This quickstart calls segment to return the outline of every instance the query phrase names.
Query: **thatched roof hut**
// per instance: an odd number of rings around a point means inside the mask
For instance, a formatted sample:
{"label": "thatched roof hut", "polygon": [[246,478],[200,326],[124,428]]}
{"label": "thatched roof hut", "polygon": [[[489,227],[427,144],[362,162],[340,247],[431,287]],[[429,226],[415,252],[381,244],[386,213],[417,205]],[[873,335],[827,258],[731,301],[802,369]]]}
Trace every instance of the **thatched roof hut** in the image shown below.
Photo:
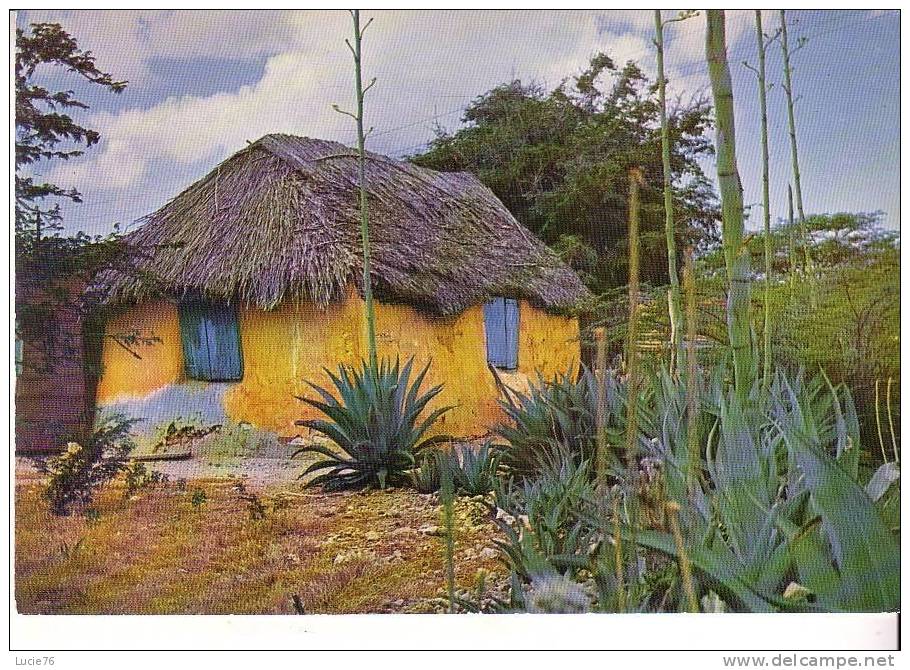
{"label": "thatched roof hut", "polygon": [[[325,305],[344,296],[351,283],[361,291],[358,170],[357,152],[339,143],[296,136],[269,134],[233,155],[143,221],[143,225],[127,238],[137,253],[135,273],[109,272],[99,279],[108,304],[134,303],[158,296],[180,296],[193,292],[213,299],[236,300],[268,310],[287,300],[302,299]],[[441,173],[368,152],[366,170],[371,233],[373,291],[380,301],[407,303],[438,314],[455,314],[497,296],[523,299],[550,312],[571,311],[588,293],[576,274],[564,265],[550,249],[517,222],[490,190],[469,173]]]}

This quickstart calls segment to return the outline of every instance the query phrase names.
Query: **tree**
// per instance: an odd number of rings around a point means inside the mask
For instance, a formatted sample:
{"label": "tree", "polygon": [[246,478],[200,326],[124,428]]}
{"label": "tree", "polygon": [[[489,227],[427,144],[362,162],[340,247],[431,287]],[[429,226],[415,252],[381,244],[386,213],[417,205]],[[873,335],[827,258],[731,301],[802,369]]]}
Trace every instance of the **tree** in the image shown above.
{"label": "tree", "polygon": [[657,51],[657,73],[658,101],[660,112],[663,184],[668,271],[670,286],[668,293],[668,311],[670,323],[671,357],[670,368],[673,372],[682,359],[682,336],[683,328],[679,279],[677,270],[676,237],[674,222],[674,214],[670,140],[666,106],[666,80],[664,68],[664,46],[663,29],[666,24],[685,20],[693,16],[694,12],[682,12],[676,18],[663,21],[660,10],[654,10],[655,28],[655,43]]}
{"label": "tree", "polygon": [[707,10],[706,55],[715,108],[717,172],[723,213],[722,237],[727,283],[727,330],[733,357],[735,389],[739,399],[745,400],[751,388],[754,374],[754,360],[751,342],[750,255],[744,237],[743,196],[736,160],[735,145],[735,128],[732,81],[726,55],[725,15],[723,10]]}
{"label": "tree", "polygon": [[[515,81],[495,87],[474,100],[463,115],[464,126],[452,134],[440,129],[426,152],[411,159],[418,164],[443,171],[471,171],[500,198],[517,219],[556,250],[597,294],[626,285],[628,276],[627,197],[629,168],[641,167],[644,177],[641,199],[642,282],[663,286],[669,283],[664,221],[662,156],[657,92],[635,63],[617,64],[605,53],[596,54],[582,73],[564,81],[550,92],[537,84]],[[668,112],[671,172],[674,185],[675,243],[699,246],[714,238],[719,215],[713,187],[699,166],[699,159],[713,150],[705,134],[710,126],[710,107],[700,96],[686,103],[677,101]]]}
{"label": "tree", "polygon": [[[17,29],[14,71],[15,85],[15,251],[17,284],[16,299],[16,336],[19,341],[29,344],[36,354],[27,361],[27,366],[51,371],[58,362],[71,356],[73,347],[81,347],[81,343],[73,343],[60,326],[61,322],[80,323],[88,313],[91,296],[83,294],[83,287],[97,270],[117,262],[124,250],[116,230],[108,236],[91,237],[82,232],[64,235],[60,199],[81,202],[80,191],[38,179],[35,170],[38,165],[75,158],[100,140],[99,132],[82,125],[70,116],[70,112],[89,108],[70,91],[51,91],[39,82],[41,69],[57,68],[115,93],[121,92],[128,82],[115,80],[111,75],[98,69],[91,53],[80,49],[75,39],[57,23],[36,23],[28,31]],[[111,335],[126,347],[138,340],[136,332]]]}
{"label": "tree", "polygon": [[36,70],[43,65],[56,66],[115,93],[123,91],[127,82],[114,80],[111,75],[98,69],[91,53],[79,49],[77,42],[59,24],[37,23],[30,26],[30,35],[17,27],[15,66],[15,168],[15,227],[17,247],[26,253],[33,245],[40,244],[42,237],[62,229],[59,204],[43,205],[47,200],[63,198],[81,203],[81,195],[75,188],[67,189],[51,183],[37,181],[31,170],[40,161],[72,159],[85,153],[80,146],[89,147],[97,143],[101,137],[98,132],[81,125],[65,112],[74,109],[87,109],[88,105],[75,98],[73,91],[50,91],[35,81]]}

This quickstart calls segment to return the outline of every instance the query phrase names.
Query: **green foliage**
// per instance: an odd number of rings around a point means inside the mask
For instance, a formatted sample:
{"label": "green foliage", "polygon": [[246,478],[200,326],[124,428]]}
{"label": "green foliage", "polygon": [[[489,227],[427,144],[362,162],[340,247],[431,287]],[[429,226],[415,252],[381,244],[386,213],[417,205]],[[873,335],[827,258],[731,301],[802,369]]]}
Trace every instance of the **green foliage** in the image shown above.
{"label": "green foliage", "polygon": [[[606,53],[595,54],[584,72],[548,92],[538,85],[515,81],[501,85],[476,98],[463,115],[463,127],[451,134],[441,130],[427,152],[412,159],[418,164],[442,171],[472,171],[496,194],[521,223],[559,251],[595,293],[626,284],[627,266],[627,176],[629,167],[642,167],[648,186],[642,193],[642,256],[643,280],[665,285],[668,268],[664,230],[663,175],[657,90],[635,63],[617,64]],[[710,125],[710,107],[704,98],[696,98],[671,110],[668,129],[679,248],[712,239],[719,214],[712,187],[698,161],[713,150],[705,135]]]}
{"label": "green foliage", "polygon": [[[252,425],[234,422],[226,422],[194,445],[194,453],[207,457],[273,457],[282,454],[282,448],[275,433],[257,428]],[[189,430],[189,435],[205,436],[208,430],[200,430],[196,432]]]}
{"label": "green foliage", "polygon": [[412,486],[421,493],[432,493],[441,489],[442,475],[445,470],[451,473],[455,493],[472,496],[489,494],[497,484],[498,456],[487,443],[477,448],[468,444],[460,445],[451,449],[444,448],[428,450],[421,453],[416,458],[418,466],[408,473]]}
{"label": "green foliage", "polygon": [[[656,436],[655,449],[664,457],[668,496],[684,502],[680,520],[686,554],[695,571],[701,595],[714,590],[733,610],[768,611],[807,609],[833,611],[881,611],[899,608],[899,556],[895,539],[857,479],[858,425],[849,391],[818,379],[806,383],[800,374],[791,380],[779,372],[765,401],[756,386],[745,403],[718,384],[714,384],[705,410],[715,423],[707,439],[706,473],[701,485],[681,498],[685,444],[667,436],[680,433],[677,416],[664,416],[672,429]],[[678,546],[670,534],[656,530],[640,530],[636,539],[641,546],[679,558]]]}
{"label": "green foliage", "polygon": [[[496,446],[502,466],[514,476],[523,477],[538,473],[546,466],[557,465],[566,455],[593,462],[596,446],[597,381],[594,374],[584,367],[578,377],[572,372],[556,375],[550,382],[539,377],[536,383],[531,383],[527,394],[508,389],[500,403],[510,422],[495,427],[495,433],[506,442]],[[624,402],[619,382],[614,374],[608,373],[605,380],[607,403],[606,426],[614,428],[624,421]]]}
{"label": "green foliage", "polygon": [[338,394],[338,399],[327,390],[314,384],[309,385],[321,396],[321,400],[300,398],[306,403],[321,411],[328,418],[298,421],[298,423],[326,436],[341,449],[341,454],[321,445],[305,446],[294,454],[313,453],[326,457],[308,467],[301,476],[321,472],[308,482],[307,486],[322,485],[325,490],[373,487],[383,488],[406,483],[415,462],[415,454],[424,448],[450,440],[441,435],[426,438],[425,433],[450,407],[437,408],[421,419],[426,406],[443,390],[441,384],[421,393],[420,387],[429,369],[429,362],[411,383],[413,361],[411,357],[402,368],[397,360],[393,364],[385,359],[376,365],[364,361],[359,371],[352,366],[340,365],[337,375],[326,369]]}
{"label": "green foliage", "polygon": [[195,488],[192,492],[190,501],[192,506],[197,509],[207,502],[207,495],[204,489],[199,488]]}
{"label": "green foliage", "polygon": [[467,495],[484,495],[494,490],[496,483],[499,456],[491,449],[490,443],[486,443],[476,449],[469,445],[463,445],[455,451],[456,456],[453,460],[455,485],[458,491]]}
{"label": "green foliage", "polygon": [[579,570],[588,566],[591,549],[599,524],[587,518],[595,515],[596,502],[589,463],[567,460],[555,467],[545,467],[538,478],[517,484],[511,480],[500,483],[495,492],[497,507],[502,511],[495,520],[505,538],[493,540],[510,571],[526,581],[530,580],[536,575],[555,573],[576,576]]}
{"label": "green foliage", "polygon": [[49,503],[52,512],[57,515],[68,515],[75,506],[85,506],[91,503],[97,489],[112,479],[126,467],[129,454],[136,446],[129,432],[134,422],[117,413],[99,419],[92,434],[84,445],[71,441],[62,453],[38,464],[40,470],[49,476],[49,482],[43,496]]}
{"label": "green foliage", "polygon": [[441,472],[451,458],[447,451],[440,449],[427,450],[416,456],[417,467],[408,472],[411,484],[418,492],[426,494],[434,493],[441,488]]}
{"label": "green foliage", "polygon": [[[801,235],[799,224],[781,224],[772,229],[771,335],[775,366],[790,369],[824,370],[834,383],[845,383],[854,395],[866,451],[871,456],[880,450],[876,447],[875,386],[878,379],[884,391],[889,377],[896,381],[890,406],[896,426],[900,421],[900,256],[896,232],[881,228],[881,213],[837,213],[808,216],[806,226],[812,259],[818,275],[813,283],[808,281],[802,264]],[[715,341],[723,341],[724,306],[722,288],[716,278],[722,267],[720,252],[711,252],[701,258],[700,301],[702,309],[710,315],[702,319],[700,326],[705,336]],[[762,253],[763,235],[750,238],[748,246],[754,260]],[[886,399],[883,392],[879,407],[883,418],[887,416]],[[754,327],[761,334],[762,324],[756,320]]]}
{"label": "green foliage", "polygon": [[160,472],[153,470],[149,470],[143,462],[135,460],[130,460],[123,469],[125,485],[124,498],[130,498],[141,490],[168,481],[168,476]]}
{"label": "green foliage", "polygon": [[41,207],[45,198],[64,198],[80,203],[81,197],[77,189],[66,189],[50,183],[35,181],[36,174],[29,167],[46,160],[67,160],[82,155],[79,145],[92,146],[100,140],[99,132],[78,125],[64,110],[87,109],[87,105],[76,98],[71,90],[53,92],[36,83],[33,78],[38,69],[49,65],[78,76],[89,82],[118,93],[125,88],[126,82],[114,80],[111,75],[98,69],[91,53],[80,50],[77,43],[58,23],[32,23],[28,32],[17,28],[15,61],[16,187],[16,226],[17,242],[33,243],[49,231],[59,230],[61,218],[58,206]]}

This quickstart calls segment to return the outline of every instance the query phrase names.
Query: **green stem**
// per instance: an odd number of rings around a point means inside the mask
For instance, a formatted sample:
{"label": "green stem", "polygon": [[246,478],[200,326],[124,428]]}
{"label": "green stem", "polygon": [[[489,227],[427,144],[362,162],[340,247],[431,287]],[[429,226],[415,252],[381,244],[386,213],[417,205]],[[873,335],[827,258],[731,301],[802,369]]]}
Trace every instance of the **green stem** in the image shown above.
{"label": "green stem", "polygon": [[629,283],[628,288],[629,320],[627,337],[626,364],[628,379],[628,392],[626,438],[627,466],[630,472],[628,501],[629,509],[630,544],[633,555],[630,564],[631,584],[638,585],[638,563],[634,553],[637,546],[638,503],[638,463],[637,458],[638,442],[639,368],[638,335],[639,324],[640,262],[640,241],[639,237],[640,221],[640,189],[643,179],[641,169],[632,167],[629,172],[630,179],[629,204]]}
{"label": "green stem", "polygon": [[763,362],[762,391],[766,396],[770,387],[772,356],[770,303],[771,285],[771,243],[769,175],[768,119],[767,115],[765,59],[766,55],[761,10],[756,10],[755,15],[758,52],[758,78],[761,127],[762,181],[762,192],[764,235],[764,313],[763,336],[764,341]]}
{"label": "green stem", "polygon": [[[799,218],[805,261],[805,267],[810,283],[814,281],[815,271],[810,249],[803,205],[800,170],[799,166],[792,80],[792,72],[785,10],[780,10],[781,41],[784,69],[784,90],[786,95],[791,156],[797,211]],[[814,288],[810,285],[810,302],[815,306]]]}
{"label": "green stem", "polygon": [[897,445],[892,413],[891,395],[891,391],[893,379],[889,376],[887,385],[886,398],[887,413],[890,433],[895,462],[900,465],[899,454]]}
{"label": "green stem", "polygon": [[715,106],[716,128],[716,160],[722,207],[722,236],[728,286],[727,307],[727,328],[733,356],[735,389],[738,397],[745,402],[751,388],[754,374],[754,355],[751,342],[750,257],[744,239],[743,200],[735,153],[735,129],[732,82],[726,54],[724,10],[707,10],[706,56]]}
{"label": "green stem", "polygon": [[679,280],[677,270],[671,164],[669,131],[666,108],[666,83],[664,67],[664,56],[663,23],[660,10],[654,10],[657,54],[657,73],[661,129],[662,161],[665,217],[665,231],[667,251],[668,271],[670,286],[668,293],[668,308],[671,331],[671,372],[675,373],[682,359],[682,317]]}
{"label": "green stem", "polygon": [[359,161],[359,180],[363,271],[362,278],[366,320],[366,331],[370,364],[374,370],[378,368],[378,359],[375,330],[375,314],[372,296],[370,242],[365,167],[365,138],[363,126],[364,90],[362,84],[362,51],[361,46],[363,33],[360,27],[359,10],[353,10],[354,38],[353,54],[355,67],[355,83],[357,107],[356,119]]}
{"label": "green stem", "polygon": [[883,462],[887,463],[887,456],[884,443],[880,412],[880,393],[879,389],[880,383],[880,379],[877,378],[875,382],[875,413],[877,433],[883,458]]}
{"label": "green stem", "polygon": [[449,613],[455,613],[455,577],[454,554],[454,483],[450,460],[446,458],[441,473],[441,495],[443,507],[445,546],[446,576],[447,593],[449,605]]}
{"label": "green stem", "polygon": [[792,291],[795,286],[796,278],[797,266],[795,244],[795,237],[793,232],[794,226],[794,221],[793,198],[792,187],[788,182],[788,213],[789,245],[788,249],[790,282],[791,294],[792,296]]}
{"label": "green stem", "polygon": [[697,336],[696,321],[696,293],[694,273],[693,253],[690,247],[684,255],[683,280],[686,298],[686,321],[687,373],[686,377],[687,387],[687,446],[688,450],[687,489],[690,494],[694,494],[701,473],[700,454],[700,448],[698,443],[697,424],[699,408],[698,391],[696,340]]}

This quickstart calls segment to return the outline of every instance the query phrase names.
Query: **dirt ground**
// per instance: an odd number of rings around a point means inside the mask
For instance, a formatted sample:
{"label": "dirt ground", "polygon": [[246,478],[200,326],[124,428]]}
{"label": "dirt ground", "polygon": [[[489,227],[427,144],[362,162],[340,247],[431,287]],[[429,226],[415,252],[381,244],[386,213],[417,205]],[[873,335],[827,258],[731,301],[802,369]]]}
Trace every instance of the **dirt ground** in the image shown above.
{"label": "dirt ground", "polygon": [[[441,510],[436,496],[400,490],[327,494],[304,489],[296,479],[301,464],[274,459],[209,461],[194,459],[153,464],[170,477],[166,483],[147,488],[127,500],[123,484],[112,482],[97,497],[90,510],[64,517],[51,516],[41,494],[45,482],[25,460],[16,465],[15,596],[20,613],[125,614],[294,614],[292,595],[298,596],[306,613],[443,612],[445,590],[443,540],[440,536]],[[461,497],[456,504],[456,572],[459,589],[472,590],[481,578],[494,591],[504,580],[504,571],[491,544],[497,531],[481,501]]]}

